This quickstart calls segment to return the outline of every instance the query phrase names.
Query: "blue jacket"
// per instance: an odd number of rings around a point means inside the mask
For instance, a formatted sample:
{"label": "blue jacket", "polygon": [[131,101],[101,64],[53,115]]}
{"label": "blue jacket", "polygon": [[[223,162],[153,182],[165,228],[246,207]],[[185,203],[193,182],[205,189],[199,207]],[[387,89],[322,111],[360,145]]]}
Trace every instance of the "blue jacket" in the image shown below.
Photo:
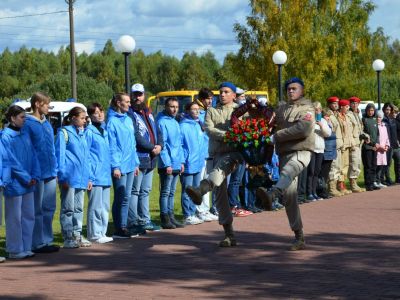
{"label": "blue jacket", "polygon": [[30,137],[37,155],[39,162],[41,170],[41,178],[42,180],[54,177],[57,175],[57,162],[55,154],[54,140],[54,136],[53,129],[49,122],[45,119],[44,121],[39,120],[35,117],[27,114],[25,125],[22,130],[26,130]]}
{"label": "blue jacket", "polygon": [[324,160],[334,160],[337,158],[336,135],[333,131],[329,137],[324,138],[325,143],[324,156],[323,155]]}
{"label": "blue jacket", "polygon": [[111,164],[112,170],[119,169],[122,174],[126,174],[134,171],[136,167],[138,167],[140,163],[137,155],[136,148],[135,133],[132,119],[126,114],[121,114],[110,108],[108,112],[108,117],[106,129],[107,129],[111,156]]}
{"label": "blue jacket", "polygon": [[184,162],[183,151],[181,143],[181,133],[179,123],[175,119],[164,112],[160,112],[157,116],[157,122],[161,130],[164,142],[164,147],[160,154],[158,161],[158,168],[161,169],[169,167],[172,167],[173,170],[180,170],[181,166]]}
{"label": "blue jacket", "polygon": [[90,160],[90,145],[88,145],[87,136],[89,133],[82,131],[78,133],[75,126],[69,125],[60,128],[57,134],[56,141],[56,154],[58,165],[58,183],[68,183],[70,187],[80,189],[87,189],[90,178],[91,163]]}
{"label": "blue jacket", "polygon": [[[144,169],[154,169],[156,165],[157,160],[157,156],[153,156],[151,153],[155,145],[160,145],[163,149],[163,140],[161,132],[152,115],[147,109],[143,111],[146,116],[141,113],[130,108],[128,114],[132,119],[135,125],[135,137],[137,150],[137,154],[140,162],[139,168]],[[155,144],[151,142],[149,130],[149,126],[151,127],[155,140]]]}
{"label": "blue jacket", "polygon": [[[19,163],[16,163],[16,160],[12,153],[5,148],[0,138],[0,187],[3,187],[10,183],[11,183],[11,166],[15,165],[14,166],[15,169],[18,165],[19,166],[21,171],[22,168]],[[0,137],[2,133],[2,131],[1,130],[0,133]],[[12,163],[15,162],[14,164]]]}
{"label": "blue jacket", "polygon": [[108,133],[104,128],[105,124],[103,123],[101,126],[104,130],[102,134],[94,125],[90,124],[87,128],[87,132],[91,132],[91,134],[87,134],[88,143],[90,145],[91,176],[92,182],[94,186],[111,186],[111,168],[110,153],[108,137]]}
{"label": "blue jacket", "polygon": [[182,141],[182,145],[184,157],[184,168],[185,166],[184,174],[193,174],[197,173],[201,171],[205,165],[205,160],[208,156],[208,137],[206,133],[201,129],[199,122],[195,120],[188,116],[187,116],[181,120],[180,125]]}
{"label": "blue jacket", "polygon": [[205,119],[206,113],[207,111],[203,109],[200,109],[199,112],[199,118],[202,123],[205,123]]}
{"label": "blue jacket", "polygon": [[29,135],[24,131],[16,131],[9,128],[5,128],[2,133],[1,139],[7,154],[9,152],[13,153],[9,157],[11,160],[11,182],[7,184],[4,191],[4,195],[10,197],[20,196],[34,191],[35,186],[28,186],[28,183],[33,179],[40,180],[41,171],[40,170],[40,166]]}

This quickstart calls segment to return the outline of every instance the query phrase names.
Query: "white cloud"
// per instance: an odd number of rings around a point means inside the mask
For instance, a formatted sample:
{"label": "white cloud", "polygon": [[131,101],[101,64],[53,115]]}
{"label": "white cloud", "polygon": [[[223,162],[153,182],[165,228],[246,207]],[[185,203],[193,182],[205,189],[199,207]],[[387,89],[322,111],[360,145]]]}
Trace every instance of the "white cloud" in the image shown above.
{"label": "white cloud", "polygon": [[88,54],[89,54],[95,51],[96,49],[95,41],[93,40],[86,40],[88,41],[79,42],[75,44],[75,51],[79,54],[83,53],[84,52]]}
{"label": "white cloud", "polygon": [[[180,58],[186,51],[195,51],[199,53],[209,48],[221,62],[226,54],[230,51],[237,51],[238,46],[233,28],[234,22],[245,23],[246,17],[250,12],[247,0],[120,0],[116,1],[104,0],[79,0],[74,3],[75,38],[77,50],[89,53],[101,50],[109,38],[115,43],[121,35],[126,34],[132,35],[137,43],[137,48],[142,48],[146,54],[160,50],[164,53]],[[60,46],[69,44],[69,24],[68,13],[8,19],[0,19],[0,53],[6,46],[13,50],[18,50],[23,43],[28,47],[35,47],[57,52]],[[64,0],[57,1],[51,0],[0,0],[0,17],[59,11],[69,9]],[[396,13],[400,7],[400,1],[394,0],[374,0],[378,7],[371,17],[370,26],[373,31],[379,26],[384,27],[385,33],[395,38],[400,38],[400,20]]]}

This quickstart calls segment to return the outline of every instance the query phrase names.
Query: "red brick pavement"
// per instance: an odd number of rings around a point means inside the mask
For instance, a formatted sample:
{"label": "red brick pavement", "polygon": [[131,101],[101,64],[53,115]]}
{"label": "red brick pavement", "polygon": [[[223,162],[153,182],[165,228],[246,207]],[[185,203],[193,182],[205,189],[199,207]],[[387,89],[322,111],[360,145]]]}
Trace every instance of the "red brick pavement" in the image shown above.
{"label": "red brick pavement", "polygon": [[400,194],[400,185],[379,191],[356,194],[308,204],[301,206],[307,242],[307,250],[294,253],[286,250],[292,238],[284,211],[263,213],[243,218],[234,218],[239,244],[237,248],[221,249],[216,246],[222,235],[221,227],[215,222],[175,230],[152,233],[146,236],[83,249],[63,250],[56,254],[43,254],[24,261],[8,261],[0,266],[0,299],[157,299],[161,298],[194,299],[236,298],[313,299],[400,299]]}

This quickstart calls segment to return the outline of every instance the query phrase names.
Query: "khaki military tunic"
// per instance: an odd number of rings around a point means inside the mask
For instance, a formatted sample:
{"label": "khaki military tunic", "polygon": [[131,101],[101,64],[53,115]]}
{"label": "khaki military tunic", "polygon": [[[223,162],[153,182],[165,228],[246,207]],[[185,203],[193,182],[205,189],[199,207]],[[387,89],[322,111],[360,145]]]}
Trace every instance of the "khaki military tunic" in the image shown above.
{"label": "khaki military tunic", "polygon": [[332,181],[337,181],[340,179],[341,173],[341,150],[340,150],[343,144],[342,131],[339,122],[337,118],[337,112],[333,112],[332,110],[327,110],[327,114],[329,117],[331,121],[332,125],[332,132],[335,133],[336,137],[336,151],[337,155],[336,159],[332,161],[331,169],[329,173],[329,180]]}

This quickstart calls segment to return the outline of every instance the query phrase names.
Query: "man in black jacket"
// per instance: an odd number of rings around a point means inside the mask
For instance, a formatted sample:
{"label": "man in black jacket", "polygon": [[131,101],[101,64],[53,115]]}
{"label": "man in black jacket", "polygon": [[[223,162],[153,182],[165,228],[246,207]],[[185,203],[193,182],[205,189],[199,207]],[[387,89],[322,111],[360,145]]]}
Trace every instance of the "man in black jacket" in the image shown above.
{"label": "man in black jacket", "polygon": [[385,103],[383,107],[384,118],[382,120],[385,124],[387,128],[389,136],[390,143],[390,147],[386,153],[387,155],[387,164],[382,175],[381,182],[382,183],[388,186],[394,184],[390,177],[390,170],[392,159],[393,157],[394,162],[394,166],[396,181],[399,179],[400,167],[400,160],[399,143],[397,133],[397,122],[393,114],[394,108],[391,103]]}
{"label": "man in black jacket", "polygon": [[139,174],[134,179],[132,190],[132,196],[129,207],[128,223],[131,233],[136,233],[140,234],[146,231],[157,231],[161,228],[151,221],[149,205],[149,197],[152,186],[153,171],[156,166],[157,158],[163,147],[163,140],[161,132],[145,102],[145,91],[142,84],[137,83],[132,86],[131,92],[131,107],[128,114],[132,119],[135,126],[135,136],[137,148],[137,153],[140,161],[139,170]]}

